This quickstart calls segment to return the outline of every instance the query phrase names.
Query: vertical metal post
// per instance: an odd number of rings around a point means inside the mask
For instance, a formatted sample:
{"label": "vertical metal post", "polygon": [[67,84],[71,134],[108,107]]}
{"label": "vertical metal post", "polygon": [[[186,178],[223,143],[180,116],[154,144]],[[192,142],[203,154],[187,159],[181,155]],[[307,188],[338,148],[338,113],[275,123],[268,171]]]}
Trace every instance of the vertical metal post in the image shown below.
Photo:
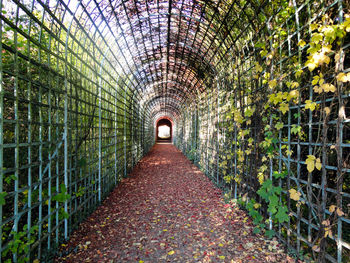
{"label": "vertical metal post", "polygon": [[[19,199],[18,192],[19,184],[18,186],[19,172],[19,129],[18,106],[18,94],[19,90],[18,81],[19,70],[18,65],[18,46],[17,48],[18,34],[16,30],[14,33],[14,43],[16,52],[15,53],[15,57],[14,61],[15,67],[14,90],[14,95],[15,99],[14,104],[14,111],[15,129],[14,133],[15,139],[15,157],[14,155],[15,163],[15,176],[16,178],[14,187],[14,194],[15,192],[14,201],[14,222],[13,229],[15,232],[19,232],[18,225],[18,220],[19,222],[18,213],[18,207]],[[19,13],[19,8],[17,5],[16,12],[16,26],[18,25]],[[13,255],[13,261],[17,263],[17,255],[15,252]],[[40,219],[42,205],[40,203],[39,210],[39,217]],[[42,145],[40,139],[39,154],[41,156],[40,150]],[[39,55],[40,57],[40,52]],[[40,94],[39,97],[40,99]],[[40,110],[39,113],[40,115]],[[41,182],[40,185],[41,187]]]}
{"label": "vertical metal post", "polygon": [[134,165],[134,148],[135,150],[134,141],[134,124],[135,126],[134,117],[134,101],[132,97],[131,102],[131,124],[129,126],[131,130],[130,133],[131,131],[131,167],[135,166]]}
{"label": "vertical metal post", "polygon": [[[298,7],[296,1],[297,0],[293,0],[293,5],[295,12],[295,20],[297,28],[297,38],[298,44],[301,39],[300,29],[299,22],[299,16]],[[296,234],[297,242],[297,252],[299,253],[301,248],[300,231],[300,206],[298,206],[297,209],[297,236]],[[300,177],[300,171],[301,165],[300,167],[301,151],[300,142],[300,138],[298,135],[297,142],[297,181],[299,181]],[[298,102],[299,100],[298,107],[298,113],[297,122],[298,128],[300,125],[300,113],[301,115],[300,107],[300,103],[301,99],[299,95]],[[300,65],[302,62],[302,51],[300,45],[298,48],[298,61]],[[290,133],[291,131],[290,127],[291,123],[288,123],[288,135],[290,139]],[[288,172],[288,180],[290,180],[289,170]],[[299,94],[300,94],[300,87],[298,87]],[[298,191],[301,191],[300,190],[298,186]],[[290,140],[289,141],[289,146],[290,144]],[[290,165],[289,168],[290,170]]]}
{"label": "vertical metal post", "polygon": [[[273,178],[273,162],[272,158],[269,158],[270,171],[269,176],[269,178],[272,182]],[[272,215],[270,211],[269,213],[269,230],[272,230],[273,226]],[[269,124],[271,128],[272,124],[273,120],[272,121],[272,116],[270,116]]]}
{"label": "vertical metal post", "polygon": [[[4,167],[3,164],[3,117],[4,119],[3,110],[4,112],[3,97],[4,90],[3,83],[3,67],[2,50],[3,52],[2,45],[2,41],[0,41],[0,168]],[[0,194],[4,193],[3,192],[3,176],[4,174],[3,169],[0,169]],[[3,224],[2,217],[3,219],[3,205],[0,205],[0,226],[4,225]],[[2,33],[3,23],[1,19],[0,20],[0,37],[2,40],[3,31]],[[2,0],[0,0],[0,14],[2,11]],[[0,235],[2,238],[3,234],[2,231],[2,227],[0,227]],[[2,242],[0,242],[0,251],[2,251]],[[2,253],[0,253],[0,261],[2,261]]]}
{"label": "vertical metal post", "polygon": [[102,182],[101,181],[102,173],[101,169],[102,171],[102,115],[101,117],[102,111],[101,107],[102,105],[102,97],[101,99],[102,93],[101,84],[100,82],[98,89],[99,108],[99,133],[98,137],[99,143],[98,149],[99,153],[98,154],[99,158],[98,159],[98,201],[101,202],[101,186]]}
{"label": "vertical metal post", "polygon": [[207,135],[206,152],[206,173],[208,176],[209,172],[209,153],[208,148],[209,150],[210,131],[210,105],[211,105],[209,101],[210,99],[210,95],[208,91],[206,95],[207,103]]}
{"label": "vertical metal post", "polygon": [[[336,133],[339,138],[337,144],[338,148],[337,172],[338,176],[342,176],[343,161],[339,157],[343,157],[343,146],[342,148],[343,140],[343,125],[344,127],[343,117],[342,117],[340,113],[343,109],[344,105],[343,104],[342,93],[343,95],[342,88],[342,83],[340,89],[338,96],[339,105],[338,116],[338,124],[336,128]],[[337,263],[342,263],[342,247],[343,249],[342,242],[342,221],[341,217],[337,217],[337,236],[336,240],[337,246]],[[339,203],[336,205],[341,208],[343,205],[342,194],[341,196],[340,192],[343,188],[341,181],[338,181],[337,190],[339,197]],[[339,15],[339,23],[343,23],[343,10],[342,1],[338,1]],[[342,49],[340,54],[341,58],[346,55]],[[344,70],[344,64],[339,65],[339,70]],[[342,118],[340,121],[339,122],[339,118]]]}
{"label": "vertical metal post", "polygon": [[98,134],[99,142],[99,148],[98,146],[99,151],[98,168],[98,201],[101,202],[102,198],[102,148],[102,70],[106,55],[109,51],[109,49],[107,49],[107,50],[103,55],[100,65],[99,80],[98,89],[99,109],[99,136]]}
{"label": "vertical metal post", "polygon": [[[118,107],[117,106],[118,101],[117,98],[118,94],[116,90],[115,95],[115,110],[114,115],[115,113],[114,124],[114,158],[115,156],[114,165],[114,174],[115,172],[114,178],[114,182],[116,186],[118,182],[118,166],[117,149],[117,135],[118,131],[117,112]],[[117,91],[118,82],[116,85],[116,89]]]}
{"label": "vertical metal post", "polygon": [[197,102],[195,105],[194,122],[194,149],[195,149],[194,154],[194,162],[196,165],[197,161],[197,112],[198,108],[197,107]]}
{"label": "vertical metal post", "polygon": [[[67,83],[67,79],[65,79],[65,86],[66,88],[64,100],[64,183],[67,189],[68,189],[68,99],[67,88],[68,84]],[[66,217],[64,220],[64,238],[67,239],[68,237],[68,221]],[[67,199],[64,203],[64,209],[65,213],[68,213],[68,204]]]}
{"label": "vertical metal post", "polygon": [[[67,190],[68,190],[69,183],[68,176],[68,168],[69,170],[68,163],[68,44],[71,31],[74,19],[72,19],[70,23],[66,34],[65,49],[65,61],[64,66],[65,64],[64,75],[64,135],[63,139],[64,143],[64,184]],[[64,221],[64,239],[68,239],[68,220],[65,216]],[[68,213],[68,200],[65,200],[64,205],[64,211],[67,215]],[[75,15],[77,11],[80,4],[80,2],[79,1],[76,5],[75,12],[73,13],[73,17]],[[59,180],[57,183],[59,184]]]}
{"label": "vertical metal post", "polygon": [[220,106],[219,108],[220,98],[219,100],[220,94],[220,89],[219,85],[218,76],[216,77],[217,89],[217,130],[216,153],[217,158],[216,159],[216,180],[217,186],[219,183],[219,158],[220,158],[219,153],[220,141],[219,143],[220,133],[220,116],[219,112]]}
{"label": "vertical metal post", "polygon": [[126,148],[126,141],[127,143],[126,136],[126,100],[127,102],[126,97],[126,89],[124,89],[124,125],[123,129],[124,137],[124,177],[128,176],[127,175],[127,161],[126,157],[127,159]]}

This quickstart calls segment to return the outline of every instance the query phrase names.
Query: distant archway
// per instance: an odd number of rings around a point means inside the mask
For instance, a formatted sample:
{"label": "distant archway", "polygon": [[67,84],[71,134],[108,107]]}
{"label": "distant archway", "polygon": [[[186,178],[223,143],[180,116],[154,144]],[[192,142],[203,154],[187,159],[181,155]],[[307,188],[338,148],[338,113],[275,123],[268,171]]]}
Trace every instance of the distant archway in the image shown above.
{"label": "distant archway", "polygon": [[169,118],[165,117],[161,117],[156,123],[156,141],[161,142],[170,142],[172,141],[172,137],[173,127],[172,122]]}

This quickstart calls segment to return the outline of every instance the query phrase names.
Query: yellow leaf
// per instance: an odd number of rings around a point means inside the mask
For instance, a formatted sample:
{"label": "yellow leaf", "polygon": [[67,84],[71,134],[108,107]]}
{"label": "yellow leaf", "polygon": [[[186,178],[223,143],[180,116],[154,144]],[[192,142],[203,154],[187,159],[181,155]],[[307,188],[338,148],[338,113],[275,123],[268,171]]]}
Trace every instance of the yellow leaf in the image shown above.
{"label": "yellow leaf", "polygon": [[312,81],[312,85],[317,85],[319,81],[320,77],[317,75],[315,76],[314,76]]}
{"label": "yellow leaf", "polygon": [[39,259],[36,259],[32,262],[35,263],[40,263]]}
{"label": "yellow leaf", "polygon": [[312,32],[313,31],[317,29],[318,27],[318,25],[316,24],[310,24],[310,28]]}
{"label": "yellow leaf", "polygon": [[335,61],[338,62],[340,58],[340,54],[338,52],[334,57]]}
{"label": "yellow leaf", "polygon": [[313,88],[314,92],[319,94],[323,92],[323,89],[319,86],[314,86]]}
{"label": "yellow leaf", "polygon": [[261,172],[259,172],[258,175],[258,180],[260,184],[263,184],[264,180],[264,174]]}
{"label": "yellow leaf", "polygon": [[293,153],[293,151],[292,151],[288,149],[287,151],[286,149],[286,152],[287,156],[291,156]]}
{"label": "yellow leaf", "polygon": [[143,260],[139,260],[139,263],[144,263],[144,261]]}
{"label": "yellow leaf", "polygon": [[336,90],[335,86],[332,84],[326,83],[321,86],[321,88],[326,92],[335,92]]}
{"label": "yellow leaf", "polygon": [[172,255],[176,252],[173,250],[172,250],[168,252],[168,255]]}
{"label": "yellow leaf", "polygon": [[220,259],[224,260],[225,258],[225,256],[219,256],[219,260]]}
{"label": "yellow leaf", "polygon": [[344,216],[344,212],[338,207],[336,210],[336,212],[339,217]]}
{"label": "yellow leaf", "polygon": [[255,203],[254,206],[255,209],[258,209],[261,205],[259,203]]}
{"label": "yellow leaf", "polygon": [[295,74],[296,77],[300,77],[303,72],[301,69],[298,69]]}
{"label": "yellow leaf", "polygon": [[255,62],[255,68],[257,72],[262,72],[263,70],[263,69],[259,63],[257,62]]}
{"label": "yellow leaf", "polygon": [[316,53],[312,55],[312,59],[313,61],[316,66],[321,65],[325,63],[325,64],[329,64],[330,60],[330,58],[324,53],[326,52],[316,52]]}
{"label": "yellow leaf", "polygon": [[336,81],[343,82],[349,82],[350,80],[350,73],[344,74],[346,73],[341,72],[343,73],[339,73],[336,78],[338,80]]}
{"label": "yellow leaf", "polygon": [[330,109],[329,107],[325,107],[324,110],[327,116],[328,115],[329,115],[331,110]]}
{"label": "yellow leaf", "polygon": [[319,33],[313,33],[311,39],[311,41],[315,43],[316,44],[323,40],[323,34]]}
{"label": "yellow leaf", "polygon": [[289,105],[283,102],[282,102],[279,107],[279,110],[284,114],[289,111]]}
{"label": "yellow leaf", "polygon": [[315,158],[316,160],[315,156],[311,155],[308,155],[308,156],[305,162],[307,166],[307,170],[311,173],[315,168]]}
{"label": "yellow leaf", "polygon": [[316,103],[311,101],[312,100],[306,100],[305,102],[306,106],[305,104],[305,109],[310,109],[311,111],[315,110],[317,104]]}
{"label": "yellow leaf", "polygon": [[275,86],[276,88],[277,82],[274,78],[273,80],[270,80],[269,83],[268,82],[270,88],[273,89]]}
{"label": "yellow leaf", "polygon": [[328,220],[323,220],[321,224],[325,226],[329,226],[330,225],[330,221]]}
{"label": "yellow leaf", "polygon": [[336,207],[335,205],[331,205],[329,208],[329,212],[332,213],[335,211]]}
{"label": "yellow leaf", "polygon": [[327,237],[328,236],[332,238],[333,237],[331,229],[327,227],[326,229],[325,227],[325,232],[324,237]]}
{"label": "yellow leaf", "polygon": [[299,91],[297,90],[292,90],[289,92],[289,96],[292,98],[296,98],[299,97]]}
{"label": "yellow leaf", "polygon": [[310,61],[308,61],[305,63],[305,67],[306,65],[311,73],[317,66],[314,62]]}
{"label": "yellow leaf", "polygon": [[316,251],[314,252],[319,252],[320,251],[320,247],[316,245],[315,244],[312,248],[312,250]]}
{"label": "yellow leaf", "polygon": [[342,72],[343,73],[339,73],[336,78],[338,81],[342,82],[346,82],[347,81],[346,74]]}
{"label": "yellow leaf", "polygon": [[296,201],[299,201],[300,199],[301,193],[297,191],[294,189],[290,189],[289,192],[290,194],[290,198]]}
{"label": "yellow leaf", "polygon": [[321,158],[317,158],[316,161],[315,165],[316,169],[321,170],[322,166],[320,159]]}
{"label": "yellow leaf", "polygon": [[167,229],[163,229],[164,232],[169,231]]}
{"label": "yellow leaf", "polygon": [[299,45],[302,49],[306,44],[307,43],[303,40],[300,40],[298,43],[298,47]]}
{"label": "yellow leaf", "polygon": [[326,27],[322,30],[325,36],[331,38],[335,38],[335,33],[336,33],[333,27],[329,26]]}
{"label": "yellow leaf", "polygon": [[218,246],[220,247],[223,247],[223,244],[221,243],[220,242]]}

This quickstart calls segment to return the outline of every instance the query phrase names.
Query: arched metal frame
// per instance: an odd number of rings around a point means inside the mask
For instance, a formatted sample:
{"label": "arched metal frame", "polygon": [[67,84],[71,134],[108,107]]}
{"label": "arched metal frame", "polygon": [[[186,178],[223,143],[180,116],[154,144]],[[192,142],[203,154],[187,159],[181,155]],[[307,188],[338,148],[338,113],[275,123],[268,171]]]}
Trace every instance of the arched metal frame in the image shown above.
{"label": "arched metal frame", "polygon": [[[31,1],[0,0],[0,137],[0,194],[6,193],[4,204],[0,206],[0,233],[4,238],[0,245],[0,259],[11,243],[11,231],[25,231],[27,240],[35,240],[27,253],[11,256],[14,262],[26,257],[30,259],[48,257],[56,245],[66,239],[72,231],[131,169],[154,144],[156,120],[166,115],[173,120],[173,136],[175,144],[186,153],[219,184],[223,183],[224,173],[242,174],[249,177],[249,173],[237,169],[237,153],[240,149],[238,127],[228,131],[224,117],[225,103],[231,98],[235,107],[245,110],[250,105],[240,105],[252,91],[257,94],[265,86],[260,82],[256,87],[251,83],[258,83],[252,73],[259,49],[254,46],[256,42],[269,39],[272,50],[271,33],[270,27],[280,9],[279,1],[198,0],[194,1],[178,0],[165,1],[137,0],[82,0]],[[279,61],[277,66],[281,68],[303,52],[297,45],[298,41],[309,34],[307,27],[311,22],[303,17],[311,17],[310,8],[319,16],[336,7],[341,21],[346,1],[336,0],[328,5],[323,1],[308,1],[304,3],[280,1],[291,5],[291,18],[283,24],[288,36],[275,50],[288,53],[288,59]],[[312,214],[304,215],[297,208],[289,206],[295,224],[277,224],[279,238],[299,253],[303,247],[313,247],[310,238],[319,228]],[[340,217],[337,222],[337,235],[330,239],[336,246],[336,252],[328,252],[327,260],[340,262],[350,249],[350,242],[341,230],[350,228],[349,218]],[[300,172],[304,160],[287,158],[281,154],[277,157],[279,170],[286,161],[288,167],[297,166],[295,174],[288,177],[288,183],[296,181],[298,191],[306,184]],[[344,153],[350,148],[343,135],[347,122],[341,122],[337,128],[341,135],[340,147]],[[225,170],[220,166],[227,151],[234,152],[230,169]],[[288,143],[300,149],[318,147],[309,135],[309,140],[305,145],[295,141]],[[340,194],[343,202],[350,201],[350,194],[336,189],[326,189],[331,194]],[[302,125],[299,118],[296,124],[289,115],[287,134],[291,134],[291,125]],[[317,121],[309,114],[307,124],[316,128]],[[326,169],[330,174],[340,168],[330,165]],[[340,100],[345,103],[350,97],[345,91]],[[239,196],[239,185],[233,184],[235,197]],[[306,105],[300,105],[293,110],[299,112]],[[294,19],[296,27],[290,26],[290,19]],[[317,184],[307,186],[315,189],[321,188]],[[280,140],[279,151],[286,144]],[[302,225],[306,225],[307,233],[302,232]],[[292,73],[286,72],[287,76],[293,80]],[[62,194],[72,197],[59,199]],[[271,173],[276,166],[271,162]],[[344,50],[348,53],[349,46],[345,45]],[[213,163],[208,156],[215,158]],[[350,171],[344,168],[347,176]]]}

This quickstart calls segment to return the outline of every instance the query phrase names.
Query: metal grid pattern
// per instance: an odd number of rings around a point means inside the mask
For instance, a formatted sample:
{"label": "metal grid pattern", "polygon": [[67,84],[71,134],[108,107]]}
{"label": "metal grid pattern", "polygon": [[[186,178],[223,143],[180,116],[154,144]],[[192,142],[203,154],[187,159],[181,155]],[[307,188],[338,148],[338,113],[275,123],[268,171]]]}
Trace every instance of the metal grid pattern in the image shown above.
{"label": "metal grid pattern", "polygon": [[[280,28],[274,32],[270,30],[277,21],[274,16],[267,20],[267,30],[259,33],[251,38],[241,39],[235,44],[242,49],[236,51],[236,60],[227,60],[208,90],[199,96],[183,111],[183,121],[177,130],[178,136],[184,138],[181,142],[177,140],[177,146],[204,171],[219,186],[227,191],[227,196],[236,199],[256,200],[263,204],[259,212],[269,218],[266,205],[256,193],[260,186],[258,181],[260,168],[265,166],[264,173],[265,179],[271,179],[274,185],[283,187],[280,199],[288,208],[289,221],[281,223],[269,221],[267,228],[274,229],[279,238],[296,257],[302,258],[306,255],[310,255],[321,262],[346,262],[350,260],[350,225],[348,209],[350,191],[348,187],[350,171],[349,160],[350,147],[349,142],[349,102],[349,84],[338,84],[339,93],[335,97],[330,92],[322,96],[315,92],[311,83],[316,72],[309,73],[307,66],[301,67],[303,77],[295,76],[297,69],[291,68],[291,64],[305,65],[308,46],[301,48],[298,44],[301,39],[308,41],[311,37],[310,24],[322,19],[324,14],[330,14],[333,20],[340,21],[349,6],[342,1],[335,1],[327,5],[322,2],[307,1],[302,3],[293,2],[293,7],[287,18],[280,22]],[[286,82],[298,82],[299,99],[297,103],[289,102],[289,112],[284,114],[275,107],[264,107],[268,102],[271,91],[265,73],[271,74],[269,80],[282,76],[273,92],[289,92],[294,89]],[[318,155],[322,163],[321,171],[308,172],[306,168],[307,155]],[[319,109],[331,108],[333,113],[325,120],[323,115],[305,109],[307,100],[313,100]],[[265,137],[271,130],[274,134],[272,156],[263,161],[269,155],[263,148]],[[332,235],[322,239],[326,245],[320,249],[318,241],[327,221],[332,220]],[[329,211],[332,204],[337,204],[346,214],[334,218],[334,212]],[[301,195],[299,204],[290,198],[289,189],[296,189]],[[346,38],[341,49],[347,57],[349,53],[349,38]],[[265,42],[267,47],[266,55],[260,56],[261,48],[256,44]],[[343,66],[344,72],[349,72],[349,61],[345,58]],[[275,179],[274,173],[286,173],[285,179]],[[261,73],[257,78],[256,63],[263,67]],[[331,79],[336,76],[334,71],[324,78]],[[246,115],[253,107],[255,110],[253,116]],[[283,123],[282,128],[275,128],[278,123]],[[269,51],[275,54],[269,59]],[[241,124],[238,117],[245,119]],[[284,37],[278,32],[285,31]],[[198,137],[193,135],[199,130]],[[301,132],[295,131],[299,126]],[[199,118],[193,118],[196,113]]]}
{"label": "metal grid pattern", "polygon": [[[234,107],[243,113],[251,107],[261,105],[260,101],[251,100],[252,96],[267,99],[266,84],[261,76],[257,80],[252,74],[255,61],[263,64],[266,59],[258,56],[260,50],[255,44],[259,42],[268,43],[268,50],[275,49],[286,57],[266,66],[272,77],[275,68],[287,75],[285,79],[294,77],[287,66],[305,58],[307,52],[297,46],[299,39],[311,36],[307,26],[326,12],[336,13],[339,20],[348,7],[345,0],[327,4],[323,1],[256,1],[214,0],[210,1],[178,0],[163,1],[145,0],[85,0],[81,1],[67,0],[44,1],[40,0],[0,0],[0,115],[0,221],[2,242],[0,242],[1,260],[10,259],[15,262],[38,258],[48,260],[58,244],[68,237],[71,232],[130,170],[154,143],[155,121],[162,116],[170,117],[174,122],[176,133],[173,141],[220,186],[229,187],[237,198],[248,191],[251,197],[256,185],[256,169],[259,165],[259,144],[262,138],[261,123],[255,120],[243,127],[227,116]],[[293,219],[290,223],[276,226],[279,237],[299,253],[302,248],[312,246],[313,233],[320,225],[310,212],[307,216],[288,199],[287,189],[294,187],[300,191],[324,188],[325,183],[303,175],[304,155],[322,147],[312,136],[312,129],[320,129],[320,117],[310,114],[304,118],[293,118],[293,114],[303,111],[305,104],[291,105],[284,127],[279,132],[282,139],[287,133],[288,141],[278,140],[279,151],[269,165],[270,173],[287,167],[289,173],[286,181],[277,182],[285,187],[284,195]],[[345,215],[337,220],[338,233],[328,241],[336,250],[327,251],[327,260],[340,262],[349,252],[349,220]],[[333,145],[337,137],[344,159],[349,149],[347,121],[338,122],[335,115],[329,122],[333,133],[326,145]],[[275,34],[271,26],[279,22],[275,19],[286,6],[290,6],[290,18],[279,25],[287,33],[277,47],[272,44]],[[338,183],[337,187],[329,185],[324,192],[341,197],[343,206],[348,203],[349,190]],[[331,177],[339,170],[344,172],[343,179],[349,174],[349,168],[343,168],[338,157],[338,164],[329,163],[323,171]],[[309,80],[305,78],[299,88],[303,98],[314,96]],[[293,125],[305,127],[307,140],[302,142],[291,133]],[[344,104],[347,112],[349,95],[345,86],[336,105]],[[287,157],[282,154],[285,145],[293,149],[294,155]],[[244,155],[243,165],[241,159],[248,146],[252,148],[251,154]],[[316,103],[332,103],[330,98],[322,98]],[[227,184],[226,175],[233,175],[235,180]],[[247,136],[242,138],[242,129],[249,129]],[[14,240],[19,241],[20,247],[14,248]],[[344,43],[344,52],[348,52],[348,44]],[[249,134],[256,143],[247,140]]]}

